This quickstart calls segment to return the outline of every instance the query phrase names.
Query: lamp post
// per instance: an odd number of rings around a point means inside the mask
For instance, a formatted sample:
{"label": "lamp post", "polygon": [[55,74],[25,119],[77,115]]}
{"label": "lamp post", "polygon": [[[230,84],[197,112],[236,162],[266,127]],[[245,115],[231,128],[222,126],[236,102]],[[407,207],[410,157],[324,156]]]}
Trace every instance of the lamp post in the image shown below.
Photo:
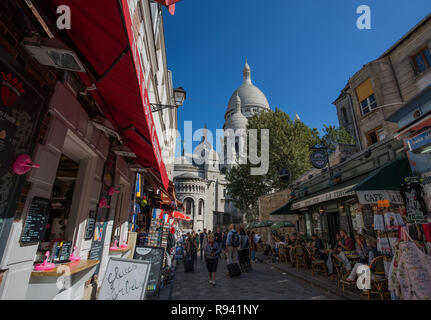
{"label": "lamp post", "polygon": [[181,87],[180,87],[173,90],[174,94],[175,105],[154,104],[150,104],[152,108],[152,112],[157,112],[167,108],[178,108],[183,105],[186,98],[186,91]]}

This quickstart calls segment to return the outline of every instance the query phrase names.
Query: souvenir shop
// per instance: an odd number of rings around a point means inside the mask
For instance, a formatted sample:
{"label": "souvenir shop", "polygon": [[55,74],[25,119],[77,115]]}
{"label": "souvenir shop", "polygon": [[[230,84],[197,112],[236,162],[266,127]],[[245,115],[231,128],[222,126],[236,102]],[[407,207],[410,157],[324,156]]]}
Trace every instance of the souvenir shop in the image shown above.
{"label": "souvenir shop", "polygon": [[381,230],[387,227],[388,231],[379,230],[390,239],[386,242],[396,243],[390,247],[390,252],[393,257],[389,270],[389,287],[393,299],[402,299],[406,300],[413,299],[431,299],[431,178],[431,87],[427,87],[395,113],[389,117],[389,121],[398,123],[398,130],[396,138],[403,141],[411,167],[412,175],[406,178],[401,188],[401,195],[405,204],[404,223],[396,228],[391,225],[389,219],[384,219],[385,225],[379,225]]}

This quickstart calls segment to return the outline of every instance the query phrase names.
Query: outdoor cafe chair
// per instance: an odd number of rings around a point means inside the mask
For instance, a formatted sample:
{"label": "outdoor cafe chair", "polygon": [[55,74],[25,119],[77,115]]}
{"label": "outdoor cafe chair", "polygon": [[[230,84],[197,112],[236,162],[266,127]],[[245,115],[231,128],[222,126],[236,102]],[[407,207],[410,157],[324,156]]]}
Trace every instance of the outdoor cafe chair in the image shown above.
{"label": "outdoor cafe chair", "polygon": [[371,298],[371,294],[378,294],[383,301],[386,295],[390,295],[388,289],[388,279],[387,281],[384,265],[384,256],[380,256],[373,259],[370,265],[371,275],[371,290],[368,290],[368,300],[372,299]]}
{"label": "outdoor cafe chair", "polygon": [[328,274],[325,260],[323,260],[317,255],[316,255],[314,250],[312,249],[314,248],[306,248],[311,259],[311,267],[312,275],[313,277],[315,272],[320,272],[327,275]]}
{"label": "outdoor cafe chair", "polygon": [[344,286],[346,285],[350,285],[350,283],[346,281],[347,277],[349,276],[349,272],[341,260],[336,254],[332,254],[333,264],[336,273],[337,281],[337,285],[339,288],[342,284],[342,289],[344,293]]}
{"label": "outdoor cafe chair", "polygon": [[297,270],[299,270],[299,267],[303,267],[307,268],[306,262],[305,259],[305,250],[303,246],[296,246],[292,249],[294,250],[294,254],[293,254],[295,261]]}
{"label": "outdoor cafe chair", "polygon": [[288,250],[285,245],[280,245],[278,251],[279,249],[279,262],[285,261],[283,262],[288,263],[289,257]]}

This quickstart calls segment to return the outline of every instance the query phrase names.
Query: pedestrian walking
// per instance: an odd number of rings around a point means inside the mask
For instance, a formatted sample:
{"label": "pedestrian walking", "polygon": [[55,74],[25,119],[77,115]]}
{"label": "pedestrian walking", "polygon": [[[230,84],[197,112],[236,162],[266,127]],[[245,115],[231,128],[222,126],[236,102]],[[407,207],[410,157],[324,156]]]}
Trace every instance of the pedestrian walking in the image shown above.
{"label": "pedestrian walking", "polygon": [[241,270],[238,261],[238,249],[240,246],[240,237],[238,233],[234,224],[231,224],[229,228],[230,230],[227,236],[226,242],[227,254],[227,265],[229,276],[233,277],[241,275]]}
{"label": "pedestrian walking", "polygon": [[205,227],[199,236],[200,244],[200,254],[201,262],[203,259],[203,254],[205,246],[207,242],[207,232]]}
{"label": "pedestrian walking", "polygon": [[187,236],[185,242],[185,248],[184,267],[184,271],[187,272],[193,272],[194,270],[194,261],[195,261],[194,257],[194,253],[195,241],[192,235],[193,234],[187,233]]}
{"label": "pedestrian walking", "polygon": [[215,286],[216,282],[215,281],[217,269],[218,262],[221,249],[219,245],[215,240],[215,239],[214,235],[210,234],[209,236],[208,234],[208,240],[205,246],[205,259],[206,265],[209,275],[209,283]]}
{"label": "pedestrian walking", "polygon": [[239,263],[241,268],[242,273],[243,272],[249,271],[251,270],[251,266],[249,258],[249,238],[244,229],[245,228],[240,228],[239,230],[240,240],[240,244],[238,250]]}
{"label": "pedestrian walking", "polygon": [[214,231],[215,242],[217,242],[218,243],[220,248],[222,247],[223,233],[221,231],[220,227],[217,227],[215,233]]}

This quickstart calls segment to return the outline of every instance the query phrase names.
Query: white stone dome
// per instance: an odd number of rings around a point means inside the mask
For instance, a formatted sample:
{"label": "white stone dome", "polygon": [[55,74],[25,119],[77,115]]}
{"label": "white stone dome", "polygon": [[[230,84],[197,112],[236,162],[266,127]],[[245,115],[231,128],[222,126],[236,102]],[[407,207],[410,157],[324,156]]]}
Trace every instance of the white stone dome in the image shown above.
{"label": "white stone dome", "polygon": [[241,113],[241,108],[242,102],[238,92],[234,98],[234,112],[226,121],[224,129],[231,129],[235,130],[242,129],[246,129],[248,121],[246,117]]}
{"label": "white stone dome", "polygon": [[260,109],[259,111],[265,110],[269,110],[270,108],[268,101],[266,97],[263,92],[252,83],[251,78],[251,71],[249,66],[247,62],[246,63],[243,72],[244,80],[243,78],[243,83],[232,95],[229,101],[228,106],[226,114],[236,110],[236,96],[238,95],[241,101],[242,108],[248,107],[252,108],[256,108]]}

